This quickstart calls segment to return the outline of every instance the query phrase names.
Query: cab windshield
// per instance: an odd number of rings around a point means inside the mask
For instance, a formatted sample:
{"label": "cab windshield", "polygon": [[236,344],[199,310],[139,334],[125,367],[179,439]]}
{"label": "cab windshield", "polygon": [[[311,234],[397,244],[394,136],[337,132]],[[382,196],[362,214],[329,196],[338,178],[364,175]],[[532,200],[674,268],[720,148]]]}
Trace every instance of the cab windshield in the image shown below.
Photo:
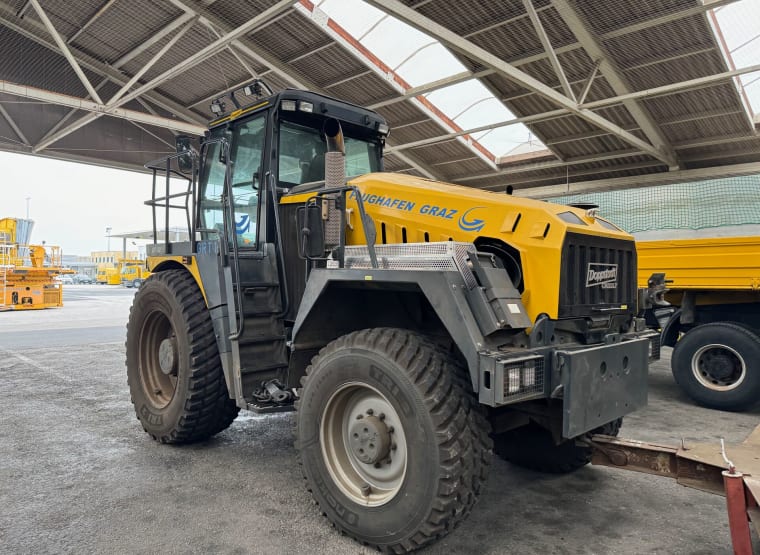
{"label": "cab windshield", "polygon": [[[278,180],[281,186],[289,187],[309,183],[324,181],[326,141],[319,129],[288,121],[282,121],[280,125],[279,141]],[[346,154],[345,161],[346,177],[352,177],[378,171],[380,145],[377,143],[344,136]]]}

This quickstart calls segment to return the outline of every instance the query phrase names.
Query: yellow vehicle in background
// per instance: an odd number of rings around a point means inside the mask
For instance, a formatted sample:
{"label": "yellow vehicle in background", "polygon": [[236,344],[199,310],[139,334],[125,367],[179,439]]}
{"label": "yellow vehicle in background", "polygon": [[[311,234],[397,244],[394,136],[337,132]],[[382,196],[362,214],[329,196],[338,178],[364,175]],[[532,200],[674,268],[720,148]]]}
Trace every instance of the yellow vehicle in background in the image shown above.
{"label": "yellow vehicle in background", "polygon": [[138,263],[125,265],[121,271],[120,280],[121,278],[121,285],[130,288],[139,288],[142,284],[151,274],[144,265],[144,261]]}
{"label": "yellow vehicle in background", "polygon": [[668,290],[665,297],[675,307],[659,315],[662,345],[673,347],[671,369],[677,384],[695,401],[707,407],[723,410],[745,410],[760,402],[760,236],[686,239],[646,241],[637,242],[638,262],[638,282],[645,285],[652,273],[665,272]]}
{"label": "yellow vehicle in background", "polygon": [[119,271],[117,268],[109,267],[104,267],[98,269],[96,277],[96,284],[114,285],[118,285],[121,283]]}

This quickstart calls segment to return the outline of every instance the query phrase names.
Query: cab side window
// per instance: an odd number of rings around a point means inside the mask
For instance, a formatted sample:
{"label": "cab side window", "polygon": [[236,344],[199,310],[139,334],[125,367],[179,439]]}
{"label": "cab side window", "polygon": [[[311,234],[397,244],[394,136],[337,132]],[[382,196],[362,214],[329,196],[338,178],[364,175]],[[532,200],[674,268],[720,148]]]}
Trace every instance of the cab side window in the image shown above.
{"label": "cab side window", "polygon": [[[266,116],[262,114],[242,124],[234,130],[229,162],[233,164],[231,181],[234,233],[238,246],[244,248],[255,248],[257,244],[259,193],[261,178],[261,165],[266,129]],[[202,227],[216,230],[221,234],[223,230],[223,221],[222,198],[226,167],[219,160],[220,143],[213,143],[208,146],[205,157],[204,174],[201,178],[202,187],[200,200],[201,208]]]}

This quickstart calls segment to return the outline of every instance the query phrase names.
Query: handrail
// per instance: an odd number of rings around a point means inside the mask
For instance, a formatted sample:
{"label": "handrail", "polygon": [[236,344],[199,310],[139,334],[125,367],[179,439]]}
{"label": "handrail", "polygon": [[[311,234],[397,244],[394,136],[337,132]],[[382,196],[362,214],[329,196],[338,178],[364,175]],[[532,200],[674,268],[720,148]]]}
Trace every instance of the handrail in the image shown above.
{"label": "handrail", "polygon": [[285,266],[284,255],[281,248],[282,244],[282,238],[277,198],[275,178],[271,172],[267,172],[266,177],[269,191],[272,198],[272,207],[274,215],[276,237],[275,238],[275,254],[280,273],[280,292],[282,308],[278,315],[280,317],[285,316],[290,308],[290,304],[288,290],[288,285]]}

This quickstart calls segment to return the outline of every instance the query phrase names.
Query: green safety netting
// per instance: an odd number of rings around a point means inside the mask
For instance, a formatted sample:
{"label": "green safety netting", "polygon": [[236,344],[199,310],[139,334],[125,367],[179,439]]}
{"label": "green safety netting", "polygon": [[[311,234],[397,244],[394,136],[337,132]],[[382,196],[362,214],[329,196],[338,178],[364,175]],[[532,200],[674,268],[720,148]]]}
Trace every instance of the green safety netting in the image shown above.
{"label": "green safety netting", "polygon": [[546,199],[556,204],[591,203],[599,205],[599,214],[630,233],[668,229],[698,229],[751,224],[760,224],[760,175],[745,176],[600,192],[570,195]]}

